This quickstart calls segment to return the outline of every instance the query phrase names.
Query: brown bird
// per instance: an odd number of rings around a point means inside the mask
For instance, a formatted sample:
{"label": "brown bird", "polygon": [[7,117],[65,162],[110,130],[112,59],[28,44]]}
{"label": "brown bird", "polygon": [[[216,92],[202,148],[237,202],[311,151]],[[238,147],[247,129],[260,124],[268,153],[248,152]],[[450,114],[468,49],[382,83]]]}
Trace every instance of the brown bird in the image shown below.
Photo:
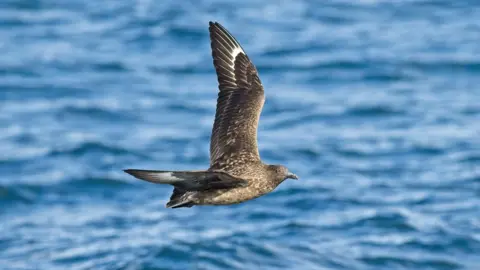
{"label": "brown bird", "polygon": [[256,68],[238,42],[223,26],[216,22],[209,22],[209,28],[213,61],[219,84],[219,89],[215,119],[213,127],[210,145],[210,168],[205,171],[162,171],[129,169],[124,171],[137,178],[154,183],[174,185],[174,189],[166,208],[190,207],[196,205],[222,205],[235,204],[256,198],[272,191],[286,179],[299,179],[283,165],[269,165],[262,162],[260,158],[257,143],[257,131],[259,119],[265,99],[263,86],[258,76]]}

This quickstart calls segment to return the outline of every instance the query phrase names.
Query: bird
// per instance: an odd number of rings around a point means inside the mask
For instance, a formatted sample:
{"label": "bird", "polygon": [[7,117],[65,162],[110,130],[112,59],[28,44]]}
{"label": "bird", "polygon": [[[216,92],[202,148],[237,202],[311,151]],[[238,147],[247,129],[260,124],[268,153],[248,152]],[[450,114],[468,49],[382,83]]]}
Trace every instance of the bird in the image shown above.
{"label": "bird", "polygon": [[210,167],[206,170],[184,171],[172,171],[129,169],[123,170],[136,178],[156,184],[168,184],[174,187],[170,199],[166,205],[167,208],[176,208],[206,205],[229,205],[241,203],[254,199],[271,192],[286,179],[293,179],[298,180],[298,176],[291,172],[284,165],[272,165],[264,163],[260,157],[257,142],[257,132],[260,116],[265,100],[264,89],[255,66],[234,36],[219,23],[209,21],[209,35],[214,67],[216,72],[218,83],[218,89],[217,104],[210,142]]}

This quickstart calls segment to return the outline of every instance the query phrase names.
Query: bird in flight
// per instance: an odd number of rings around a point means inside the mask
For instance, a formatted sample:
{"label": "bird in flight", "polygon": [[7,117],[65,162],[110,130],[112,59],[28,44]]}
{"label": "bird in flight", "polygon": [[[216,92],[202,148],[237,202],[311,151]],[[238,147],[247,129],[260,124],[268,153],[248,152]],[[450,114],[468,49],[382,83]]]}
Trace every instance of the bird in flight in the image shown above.
{"label": "bird in flight", "polygon": [[237,40],[220,24],[216,22],[209,22],[209,29],[213,61],[217,76],[219,88],[215,118],[213,126],[210,144],[210,166],[207,170],[199,171],[168,171],[128,169],[125,172],[139,179],[158,184],[169,184],[175,187],[166,208],[190,207],[197,205],[226,205],[239,203],[259,197],[272,191],[286,179],[299,179],[296,175],[292,173],[283,165],[268,165],[261,161],[257,144],[257,131],[259,119],[265,99],[263,87],[255,67]]}

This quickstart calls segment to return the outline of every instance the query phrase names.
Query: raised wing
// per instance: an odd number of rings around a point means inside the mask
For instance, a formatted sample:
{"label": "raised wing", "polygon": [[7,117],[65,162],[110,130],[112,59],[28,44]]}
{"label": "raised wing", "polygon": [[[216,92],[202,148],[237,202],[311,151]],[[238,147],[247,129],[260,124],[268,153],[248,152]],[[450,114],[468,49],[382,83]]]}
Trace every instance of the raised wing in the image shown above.
{"label": "raised wing", "polygon": [[210,148],[210,155],[211,167],[220,167],[227,163],[231,164],[232,159],[251,160],[260,160],[257,144],[257,130],[260,114],[265,100],[263,88],[256,69],[236,39],[222,26],[218,23],[209,22],[209,27],[213,60],[217,75],[219,85],[219,89],[215,119],[212,132]]}

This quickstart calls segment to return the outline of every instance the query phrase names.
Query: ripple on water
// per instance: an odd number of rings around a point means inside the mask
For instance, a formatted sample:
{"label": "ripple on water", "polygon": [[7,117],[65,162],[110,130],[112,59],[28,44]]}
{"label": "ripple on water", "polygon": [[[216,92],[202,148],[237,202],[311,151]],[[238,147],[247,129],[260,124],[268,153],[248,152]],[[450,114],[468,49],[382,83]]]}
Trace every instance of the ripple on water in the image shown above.
{"label": "ripple on water", "polygon": [[[479,95],[478,4],[474,1],[410,1],[397,5],[384,1],[326,1],[321,8],[311,1],[243,1],[240,6],[227,1],[198,1],[195,6],[163,1],[5,1],[0,1],[0,47],[3,53],[0,69],[0,266],[6,269],[150,269],[477,269],[480,264],[479,209]],[[269,164],[283,164],[300,176],[300,181],[285,181],[272,193],[243,204],[218,207],[197,207],[173,210],[164,208],[173,188],[139,181],[122,172],[123,168],[141,168],[187,170],[209,167],[208,147],[218,90],[209,49],[207,22],[212,15],[234,33],[259,70],[266,95],[259,133],[260,156]]]}

